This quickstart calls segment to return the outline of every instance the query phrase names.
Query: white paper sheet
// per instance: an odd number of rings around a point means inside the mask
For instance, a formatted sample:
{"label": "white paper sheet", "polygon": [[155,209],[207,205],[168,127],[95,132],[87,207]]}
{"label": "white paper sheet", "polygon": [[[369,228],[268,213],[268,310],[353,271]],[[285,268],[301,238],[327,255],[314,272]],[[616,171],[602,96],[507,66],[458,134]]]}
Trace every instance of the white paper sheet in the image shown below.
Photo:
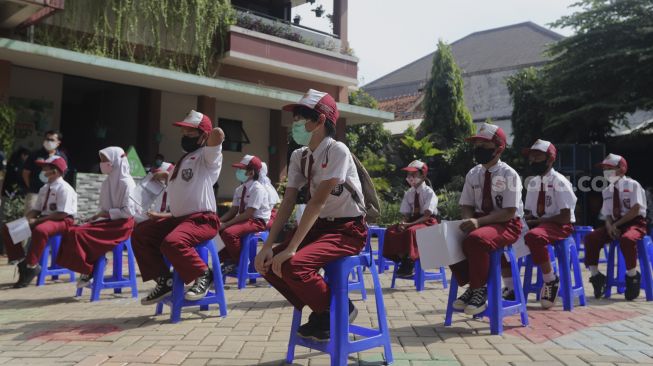
{"label": "white paper sheet", "polygon": [[221,238],[219,234],[214,238],[217,248],[217,250],[218,252],[225,248],[226,245],[225,244]]}
{"label": "white paper sheet", "polygon": [[31,231],[28,220],[24,217],[19,218],[19,219],[6,223],[9,233],[14,245],[16,245],[27,239],[31,236]]}
{"label": "white paper sheet", "polygon": [[462,242],[465,237],[465,233],[458,228],[464,220],[457,220],[455,221],[444,221],[437,225],[430,226],[416,231],[416,235],[420,256],[421,265],[423,269],[436,269],[442,266],[448,266],[460,262],[466,258],[462,250]]}

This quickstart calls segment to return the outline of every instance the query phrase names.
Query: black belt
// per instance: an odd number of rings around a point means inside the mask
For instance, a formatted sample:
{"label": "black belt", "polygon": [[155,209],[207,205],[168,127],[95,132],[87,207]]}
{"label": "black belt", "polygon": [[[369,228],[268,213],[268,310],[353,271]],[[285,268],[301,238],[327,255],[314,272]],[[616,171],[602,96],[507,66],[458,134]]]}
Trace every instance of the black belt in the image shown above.
{"label": "black belt", "polygon": [[349,217],[329,218],[318,218],[318,221],[322,223],[332,223],[341,224],[354,221],[358,221],[362,220],[363,216],[359,216],[355,217]]}

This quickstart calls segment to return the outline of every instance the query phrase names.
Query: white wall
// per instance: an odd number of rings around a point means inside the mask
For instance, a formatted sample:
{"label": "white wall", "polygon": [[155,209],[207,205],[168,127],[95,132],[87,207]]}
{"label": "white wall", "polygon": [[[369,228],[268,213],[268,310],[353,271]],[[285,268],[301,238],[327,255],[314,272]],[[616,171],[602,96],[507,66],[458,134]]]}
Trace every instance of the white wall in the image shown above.
{"label": "white wall", "polygon": [[[53,73],[32,69],[25,68],[12,65],[11,69],[10,82],[9,97],[16,97],[29,99],[42,100],[52,102],[52,112],[47,119],[47,124],[43,126],[42,131],[32,130],[30,135],[16,140],[16,146],[22,145],[31,149],[39,148],[43,140],[43,132],[48,130],[60,128],[61,105],[63,81],[63,75],[58,73]],[[18,120],[17,124],[26,122]]]}
{"label": "white wall", "polygon": [[243,144],[242,152],[234,152],[228,151],[224,153],[223,167],[219,181],[219,195],[220,199],[228,199],[232,198],[234,190],[239,184],[235,177],[235,169],[230,166],[237,162],[246,154],[255,155],[262,159],[264,162],[268,162],[269,158],[268,145],[269,147],[269,121],[270,117],[268,109],[244,105],[217,101],[216,108],[218,118],[223,118],[243,121],[243,128],[250,140],[250,144]]}

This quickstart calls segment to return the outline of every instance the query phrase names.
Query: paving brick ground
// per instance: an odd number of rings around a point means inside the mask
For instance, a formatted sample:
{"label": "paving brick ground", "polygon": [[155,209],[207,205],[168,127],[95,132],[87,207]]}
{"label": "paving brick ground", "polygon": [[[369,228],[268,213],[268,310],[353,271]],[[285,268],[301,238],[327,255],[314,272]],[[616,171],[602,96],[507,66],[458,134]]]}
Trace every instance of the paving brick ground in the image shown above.
{"label": "paving brick ground", "polygon": [[[100,302],[90,303],[88,294],[81,298],[74,298],[74,285],[66,282],[49,283],[45,286],[15,290],[8,288],[14,280],[14,267],[0,264],[0,365],[42,364],[53,365],[284,365],[292,310],[277,292],[263,284],[238,291],[232,279],[227,284],[228,316],[220,319],[215,308],[208,312],[184,311],[182,323],[169,324],[167,308],[162,316],[153,316],[155,306],[144,306],[127,295],[104,293]],[[504,336],[491,336],[488,322],[457,314],[451,327],[443,327],[447,293],[439,283],[429,283],[425,291],[417,294],[410,281],[398,281],[397,289],[390,289],[390,273],[381,275],[396,365],[594,365],[653,364],[653,304],[640,299],[627,303],[620,294],[609,300],[588,299],[589,306],[567,314],[560,307],[544,312],[532,299],[529,307],[530,327],[522,328],[517,317],[506,320]],[[351,297],[360,311],[356,324],[376,325],[373,292],[368,291],[368,301],[362,302],[358,293]],[[297,348],[295,365],[329,365],[329,358],[319,353]],[[349,365],[377,365],[383,362],[381,348],[351,356]],[[138,282],[141,296],[152,288],[154,284]],[[371,281],[366,277],[369,289]]]}

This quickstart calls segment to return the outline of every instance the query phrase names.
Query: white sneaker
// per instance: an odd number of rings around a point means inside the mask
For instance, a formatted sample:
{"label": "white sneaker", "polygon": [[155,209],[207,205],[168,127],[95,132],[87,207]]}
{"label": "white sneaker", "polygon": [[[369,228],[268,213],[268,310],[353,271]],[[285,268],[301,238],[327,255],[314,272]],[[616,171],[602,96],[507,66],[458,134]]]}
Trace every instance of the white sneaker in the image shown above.
{"label": "white sneaker", "polygon": [[471,288],[467,288],[467,290],[459,297],[454,301],[452,305],[453,309],[460,311],[463,311],[472,297],[473,291]]}
{"label": "white sneaker", "polygon": [[77,281],[76,286],[79,289],[84,288],[90,285],[92,278],[92,276],[91,275],[81,274]]}

